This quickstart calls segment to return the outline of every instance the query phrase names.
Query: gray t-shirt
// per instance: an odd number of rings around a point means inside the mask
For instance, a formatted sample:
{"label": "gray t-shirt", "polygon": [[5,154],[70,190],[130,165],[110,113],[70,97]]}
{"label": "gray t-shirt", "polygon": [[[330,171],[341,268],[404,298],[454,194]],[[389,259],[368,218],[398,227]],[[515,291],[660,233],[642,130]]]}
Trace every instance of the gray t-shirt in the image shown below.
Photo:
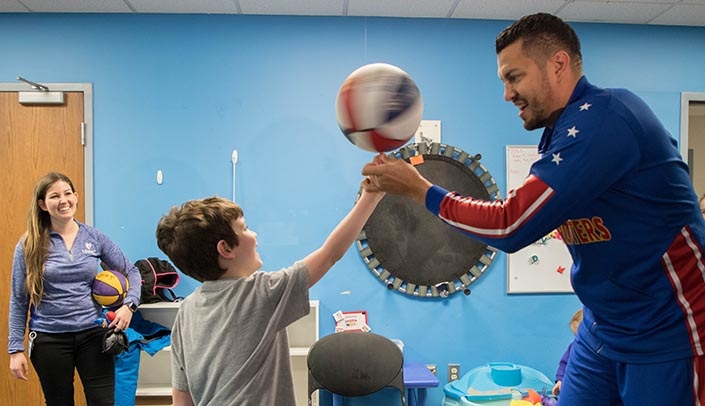
{"label": "gray t-shirt", "polygon": [[178,390],[189,391],[196,405],[239,406],[259,406],[264,405],[295,406],[295,398],[287,336],[285,327],[309,313],[308,287],[309,283],[308,272],[303,262],[296,262],[292,267],[273,272],[256,272],[247,278],[218,280],[205,282],[183,301],[176,316],[172,332],[172,386]]}

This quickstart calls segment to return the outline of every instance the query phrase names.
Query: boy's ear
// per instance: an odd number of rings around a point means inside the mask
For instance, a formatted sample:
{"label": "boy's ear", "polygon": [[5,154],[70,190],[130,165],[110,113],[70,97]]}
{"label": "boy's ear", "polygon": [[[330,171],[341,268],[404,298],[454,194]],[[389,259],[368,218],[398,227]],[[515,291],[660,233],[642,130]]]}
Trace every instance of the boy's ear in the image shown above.
{"label": "boy's ear", "polygon": [[220,256],[226,258],[231,259],[235,257],[234,251],[233,247],[230,247],[228,243],[224,240],[220,240],[217,244],[217,250]]}

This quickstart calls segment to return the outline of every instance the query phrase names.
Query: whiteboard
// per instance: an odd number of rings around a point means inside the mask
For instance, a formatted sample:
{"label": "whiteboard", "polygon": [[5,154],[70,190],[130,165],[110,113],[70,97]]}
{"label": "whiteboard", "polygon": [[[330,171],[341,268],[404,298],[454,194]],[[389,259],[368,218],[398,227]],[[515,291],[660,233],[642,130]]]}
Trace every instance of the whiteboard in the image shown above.
{"label": "whiteboard", "polygon": [[[570,271],[572,264],[572,259],[559,234],[555,230],[538,241],[514,253],[507,254],[507,293],[556,293],[573,292],[570,280]],[[506,155],[507,190],[511,190],[521,186],[528,175],[532,164],[540,158],[535,144],[531,146],[506,146]]]}

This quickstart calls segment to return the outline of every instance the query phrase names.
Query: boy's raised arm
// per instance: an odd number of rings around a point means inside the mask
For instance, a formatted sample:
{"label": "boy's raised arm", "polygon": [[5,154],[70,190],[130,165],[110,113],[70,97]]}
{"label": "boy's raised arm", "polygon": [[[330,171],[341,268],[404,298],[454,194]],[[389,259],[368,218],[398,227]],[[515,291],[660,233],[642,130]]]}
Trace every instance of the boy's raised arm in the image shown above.
{"label": "boy's raised arm", "polygon": [[331,233],[321,247],[316,250],[303,259],[309,272],[309,286],[313,286],[344,254],[357,237],[368,219],[384,195],[383,193],[375,192],[368,179],[362,181],[363,192],[360,198],[356,203],[351,210],[341,221]]}

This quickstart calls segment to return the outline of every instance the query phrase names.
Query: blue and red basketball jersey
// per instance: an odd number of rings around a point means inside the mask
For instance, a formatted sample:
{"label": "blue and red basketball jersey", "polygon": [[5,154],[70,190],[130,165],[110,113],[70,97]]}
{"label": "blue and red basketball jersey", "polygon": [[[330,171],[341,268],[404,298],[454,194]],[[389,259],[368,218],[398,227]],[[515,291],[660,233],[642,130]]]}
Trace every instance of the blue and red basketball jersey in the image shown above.
{"label": "blue and red basketball jersey", "polygon": [[579,336],[595,350],[617,361],[630,362],[656,362],[703,354],[702,342],[705,335],[705,266],[702,249],[705,238],[705,224],[685,165],[673,139],[645,102],[629,91],[621,89],[602,89],[591,85],[584,76],[578,83],[568,104],[553,127],[545,129],[539,146],[540,160],[534,163],[524,184],[509,193],[505,200],[490,202],[463,197],[434,185],[426,194],[426,207],[449,224],[477,239],[508,252],[513,252],[538,240],[557,228],[574,259],[571,277],[574,290],[586,308]]}

